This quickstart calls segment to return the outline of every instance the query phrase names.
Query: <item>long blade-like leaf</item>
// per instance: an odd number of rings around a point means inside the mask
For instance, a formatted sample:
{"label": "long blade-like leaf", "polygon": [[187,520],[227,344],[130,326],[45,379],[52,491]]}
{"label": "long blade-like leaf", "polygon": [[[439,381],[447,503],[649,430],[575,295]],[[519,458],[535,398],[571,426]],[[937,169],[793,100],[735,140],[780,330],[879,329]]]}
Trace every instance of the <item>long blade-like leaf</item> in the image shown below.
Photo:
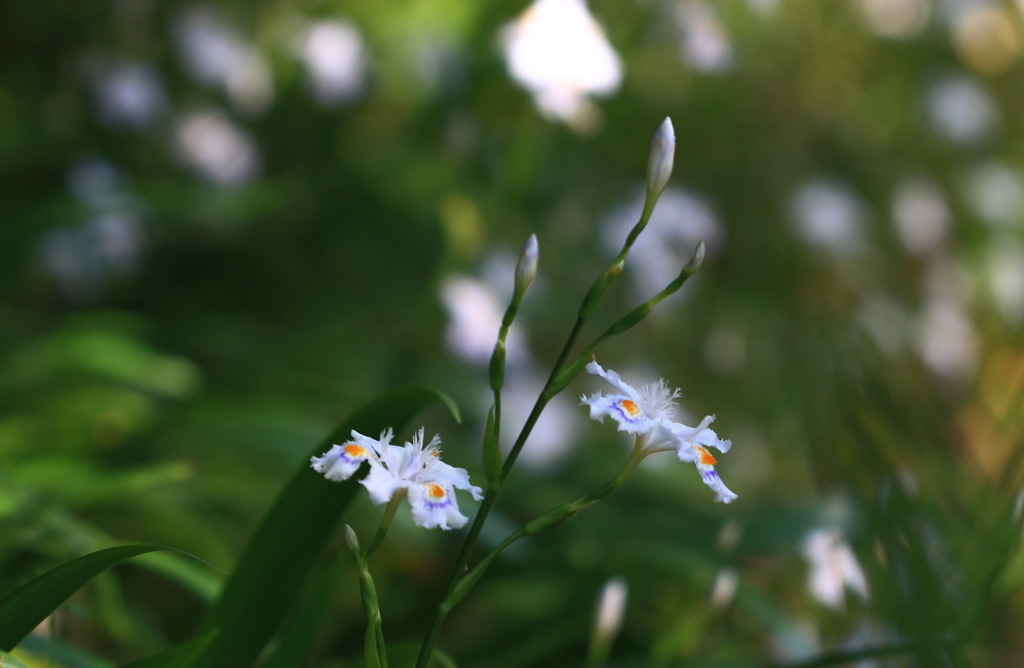
{"label": "long blade-like leaf", "polygon": [[187,668],[209,644],[218,632],[214,630],[199,637],[171,648],[158,654],[127,664],[121,668]]}
{"label": "long blade-like leaf", "polygon": [[10,651],[68,598],[89,581],[104,571],[122,561],[141,554],[167,549],[162,547],[150,545],[128,545],[101,550],[70,561],[49,571],[29,582],[0,600],[0,650]]}
{"label": "long blade-like leaf", "polygon": [[314,645],[323,619],[327,611],[336,570],[332,570],[331,574],[304,606],[302,610],[282,636],[280,644],[272,656],[261,664],[261,668],[303,668]]}
{"label": "long blade-like leaf", "polygon": [[[210,614],[207,626],[220,629],[218,635],[194,664],[195,668],[249,667],[276,631],[298,592],[308,572],[331,536],[358,488],[355,476],[342,484],[329,482],[309,468],[306,458],[267,514],[246,547]],[[334,443],[342,442],[353,429],[373,437],[389,426],[400,431],[423,408],[439,400],[454,409],[450,399],[432,389],[417,386],[396,391],[369,404],[353,415],[326,440],[310,452],[310,456],[320,455]]]}

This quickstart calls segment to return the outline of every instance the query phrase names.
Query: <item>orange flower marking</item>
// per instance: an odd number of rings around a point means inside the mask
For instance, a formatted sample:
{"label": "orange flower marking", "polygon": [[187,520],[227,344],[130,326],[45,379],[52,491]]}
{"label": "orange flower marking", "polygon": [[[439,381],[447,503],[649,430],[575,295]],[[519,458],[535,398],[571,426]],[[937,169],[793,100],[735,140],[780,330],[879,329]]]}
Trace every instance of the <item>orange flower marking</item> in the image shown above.
{"label": "orange flower marking", "polygon": [[702,465],[711,466],[716,464],[716,460],[705,448],[698,446],[694,446],[698,452],[700,456],[699,460]]}
{"label": "orange flower marking", "polygon": [[429,497],[436,500],[444,498],[445,494],[444,488],[437,484],[431,483],[426,485],[427,489],[427,493]]}
{"label": "orange flower marking", "polygon": [[641,415],[641,412],[639,408],[633,401],[627,399],[621,400],[620,407],[631,417],[637,417]]}
{"label": "orange flower marking", "polygon": [[364,448],[354,443],[344,445],[344,449],[347,454],[352,457],[363,457],[367,454]]}

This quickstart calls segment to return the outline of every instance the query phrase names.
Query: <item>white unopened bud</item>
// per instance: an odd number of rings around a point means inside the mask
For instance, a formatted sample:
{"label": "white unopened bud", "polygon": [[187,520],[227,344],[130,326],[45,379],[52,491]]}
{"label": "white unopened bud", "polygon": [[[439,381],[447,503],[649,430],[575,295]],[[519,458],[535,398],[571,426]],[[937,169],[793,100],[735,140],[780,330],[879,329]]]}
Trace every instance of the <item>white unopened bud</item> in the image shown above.
{"label": "white unopened bud", "polygon": [[739,582],[739,577],[737,572],[731,568],[723,568],[717,575],[713,584],[710,595],[710,602],[712,606],[717,609],[722,609],[730,605],[735,597]]}
{"label": "white unopened bud", "polygon": [[522,296],[535,278],[537,272],[539,257],[539,246],[535,233],[531,235],[523,247],[516,268],[514,290],[516,295]]}
{"label": "white unopened bud", "polygon": [[674,129],[671,121],[667,116],[654,135],[651,144],[647,169],[647,192],[648,198],[657,198],[664,189],[671,175],[674,161],[675,141]]}
{"label": "white unopened bud", "polygon": [[608,581],[601,592],[595,621],[594,636],[609,644],[616,636],[621,628],[623,622],[628,593],[628,584],[623,578],[615,577]]}

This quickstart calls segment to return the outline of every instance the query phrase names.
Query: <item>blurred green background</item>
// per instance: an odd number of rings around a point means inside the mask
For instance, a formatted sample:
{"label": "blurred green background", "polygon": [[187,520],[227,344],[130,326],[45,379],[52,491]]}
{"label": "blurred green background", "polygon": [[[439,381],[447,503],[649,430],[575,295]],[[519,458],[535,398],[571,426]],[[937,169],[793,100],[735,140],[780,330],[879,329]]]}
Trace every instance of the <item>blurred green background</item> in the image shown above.
{"label": "blurred green background", "polygon": [[[606,343],[597,357],[635,383],[664,379],[681,389],[685,421],[716,413],[718,434],[735,442],[718,467],[739,501],[717,506],[695,472],[667,455],[649,460],[617,494],[558,530],[515,544],[449,620],[440,644],[462,666],[513,667],[581,665],[599,593],[611,576],[629,583],[624,623],[610,660],[620,666],[757,666],[925,640],[961,641],[849,666],[1022,666],[1021,464],[1024,294],[1024,6],[993,0],[617,0],[471,3],[457,0],[207,2],[12,0],[0,9],[0,594],[73,557],[127,540],[177,546],[229,571],[255,524],[310,448],[355,409],[385,390],[420,381],[455,396],[467,419],[458,426],[439,409],[421,417],[429,432],[441,432],[447,459],[483,483],[479,446],[487,404],[486,365],[521,243],[536,232],[542,266],[510,339],[505,432],[522,422],[593,278],[607,265],[639,211],[649,138],[667,114],[677,132],[676,170],[651,223],[596,318],[594,330],[665,286],[703,238],[710,250],[703,271],[641,326]],[[192,637],[224,575],[182,555],[140,558],[96,579],[21,647],[29,665],[116,666]],[[612,476],[627,453],[624,436],[589,421],[574,399],[601,384],[581,377],[550,407],[511,477],[482,539],[487,546],[547,508],[578,497]],[[419,642],[462,538],[417,529],[404,509],[373,564],[389,642]],[[360,656],[364,623],[353,569],[337,536],[331,558],[344,562],[311,666],[346,665]],[[381,513],[362,496],[345,518],[367,540]]]}

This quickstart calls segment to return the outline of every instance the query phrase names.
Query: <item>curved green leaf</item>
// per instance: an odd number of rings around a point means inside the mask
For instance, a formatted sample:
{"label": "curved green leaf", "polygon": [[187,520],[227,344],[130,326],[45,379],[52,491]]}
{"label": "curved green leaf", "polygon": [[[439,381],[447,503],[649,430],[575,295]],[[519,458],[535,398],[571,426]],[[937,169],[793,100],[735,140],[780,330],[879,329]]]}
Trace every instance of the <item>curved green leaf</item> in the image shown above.
{"label": "curved green leaf", "polygon": [[158,654],[127,664],[121,668],[185,668],[190,665],[209,644],[217,633],[215,629],[204,635],[169,649]]}
{"label": "curved green leaf", "polygon": [[316,641],[323,618],[327,611],[336,569],[334,569],[325,581],[317,589],[314,595],[305,604],[302,610],[282,636],[279,646],[268,660],[261,664],[261,668],[303,668]]}
{"label": "curved green leaf", "polygon": [[0,650],[10,651],[68,598],[89,581],[104,571],[122,561],[141,554],[168,549],[151,545],[128,545],[101,550],[73,560],[55,568],[29,582],[0,600]]}
{"label": "curved green leaf", "polygon": [[[251,665],[275,632],[298,593],[306,576],[334,531],[358,488],[358,475],[340,484],[327,481],[308,466],[306,458],[279,496],[247,545],[210,614],[207,627],[220,629],[218,635],[194,664],[195,668],[245,667]],[[400,431],[421,410],[435,401],[442,401],[452,410],[455,404],[443,394],[421,385],[394,391],[365,406],[348,419],[327,439],[309,452],[309,456],[320,455],[335,443],[347,438],[352,430],[374,436],[389,426]]]}

